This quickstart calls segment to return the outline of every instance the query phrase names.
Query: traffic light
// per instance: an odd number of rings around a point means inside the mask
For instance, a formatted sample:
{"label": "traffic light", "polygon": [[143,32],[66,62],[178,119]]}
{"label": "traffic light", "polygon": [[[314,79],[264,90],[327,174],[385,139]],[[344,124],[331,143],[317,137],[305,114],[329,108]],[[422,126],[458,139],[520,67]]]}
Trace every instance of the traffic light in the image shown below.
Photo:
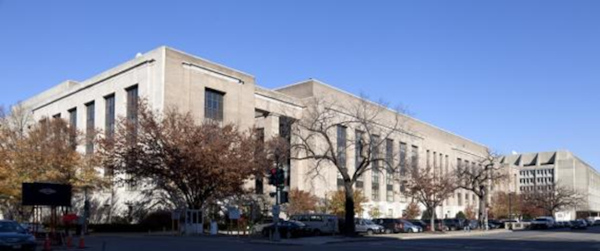
{"label": "traffic light", "polygon": [[276,181],[277,176],[276,178],[276,176],[278,171],[277,170],[279,169],[275,168],[272,168],[271,170],[270,168],[269,175],[270,173],[269,178],[269,184],[272,185],[276,185],[277,182]]}
{"label": "traffic light", "polygon": [[276,185],[284,185],[285,183],[285,171],[282,169],[277,169],[276,181]]}

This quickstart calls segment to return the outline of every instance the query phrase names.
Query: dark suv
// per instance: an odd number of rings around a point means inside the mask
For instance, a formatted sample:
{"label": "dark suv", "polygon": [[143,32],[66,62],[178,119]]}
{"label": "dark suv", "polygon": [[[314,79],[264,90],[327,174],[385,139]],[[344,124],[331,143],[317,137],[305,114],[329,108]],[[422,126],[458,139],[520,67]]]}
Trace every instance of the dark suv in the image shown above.
{"label": "dark suv", "polygon": [[461,219],[451,218],[453,219],[444,219],[443,222],[444,226],[444,230],[449,231],[461,230],[464,229],[465,225],[465,221]]}

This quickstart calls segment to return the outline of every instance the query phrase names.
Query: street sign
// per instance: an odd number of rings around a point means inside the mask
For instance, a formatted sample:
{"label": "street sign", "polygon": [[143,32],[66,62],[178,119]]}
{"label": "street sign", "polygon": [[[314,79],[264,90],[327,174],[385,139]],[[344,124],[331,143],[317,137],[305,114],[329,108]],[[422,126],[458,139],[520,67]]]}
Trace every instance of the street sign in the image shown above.
{"label": "street sign", "polygon": [[39,183],[22,183],[22,205],[27,206],[65,206],[70,207],[72,198],[72,186],[67,184]]}
{"label": "street sign", "polygon": [[228,211],[229,217],[229,219],[236,220],[240,219],[240,210],[236,208],[230,207]]}

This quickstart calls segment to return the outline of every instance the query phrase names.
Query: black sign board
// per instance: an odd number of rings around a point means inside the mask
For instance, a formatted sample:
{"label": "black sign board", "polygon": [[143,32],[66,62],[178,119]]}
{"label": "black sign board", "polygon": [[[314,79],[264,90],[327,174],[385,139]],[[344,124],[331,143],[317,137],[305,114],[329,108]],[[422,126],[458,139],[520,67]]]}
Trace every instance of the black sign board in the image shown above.
{"label": "black sign board", "polygon": [[37,183],[22,183],[22,205],[27,206],[64,206],[71,207],[72,190],[72,186],[63,184]]}

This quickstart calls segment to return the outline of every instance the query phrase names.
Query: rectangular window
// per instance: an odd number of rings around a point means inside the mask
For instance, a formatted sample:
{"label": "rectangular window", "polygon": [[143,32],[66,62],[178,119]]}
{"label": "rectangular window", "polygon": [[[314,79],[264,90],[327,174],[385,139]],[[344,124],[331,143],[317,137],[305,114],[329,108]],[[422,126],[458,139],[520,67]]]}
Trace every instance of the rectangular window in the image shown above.
{"label": "rectangular window", "polygon": [[468,206],[469,202],[469,194],[465,193],[465,202]]}
{"label": "rectangular window", "polygon": [[439,161],[438,163],[440,172],[442,173],[444,172],[443,167],[443,154],[441,153],[439,153]]}
{"label": "rectangular window", "polygon": [[[345,168],[346,166],[346,156],[347,138],[346,131],[347,128],[341,125],[337,125],[337,159],[339,167]],[[338,171],[337,172],[337,185],[340,186],[344,186],[344,182],[342,174]]]}
{"label": "rectangular window", "polygon": [[138,86],[136,85],[126,89],[127,93],[127,107],[126,114],[128,122],[129,123],[131,124],[133,131],[133,135],[137,135],[138,125],[138,105],[139,100],[138,91]]}
{"label": "rectangular window", "polygon": [[386,169],[386,182],[387,190],[389,191],[393,190],[393,165],[394,167],[393,158],[393,140],[391,139],[386,139],[386,158],[385,156],[386,161],[385,165]]}
{"label": "rectangular window", "polygon": [[462,160],[461,158],[457,158],[457,170],[458,172],[462,172]]}
{"label": "rectangular window", "polygon": [[205,118],[211,119],[217,121],[223,121],[223,101],[224,93],[213,90],[206,88],[205,91]]}
{"label": "rectangular window", "polygon": [[[290,117],[284,116],[280,116],[279,119],[279,137],[283,138],[288,144],[288,145],[291,144],[291,133],[292,124],[294,123],[294,119]],[[285,177],[285,185],[289,185],[290,183],[290,177],[291,160],[290,157],[286,158],[284,163],[283,164],[283,169],[286,174]],[[289,148],[288,150],[288,157],[289,156],[290,152]]]}
{"label": "rectangular window", "polygon": [[379,183],[372,183],[372,187],[371,192],[372,192],[371,197],[372,201],[379,201],[379,191],[380,193],[379,187]]}
{"label": "rectangular window", "polygon": [[419,164],[418,161],[419,159],[418,146],[413,145],[411,151],[412,149],[411,156],[411,164],[413,169],[415,170],[417,169]]}
{"label": "rectangular window", "polygon": [[[263,149],[264,147],[265,146],[260,143],[264,143],[265,136],[264,135],[264,128],[261,128],[257,129],[257,139],[259,143],[259,144],[255,152],[257,155],[262,153],[261,152],[265,149]],[[255,182],[255,193],[258,194],[263,194],[264,192],[263,176],[261,175],[256,175]]]}
{"label": "rectangular window", "polygon": [[462,206],[462,194],[460,193],[457,194],[458,202],[458,206]]}
{"label": "rectangular window", "polygon": [[404,193],[406,190],[406,186],[408,182],[409,181],[404,180],[402,181],[401,181],[400,185],[400,189],[401,193]]}
{"label": "rectangular window", "polygon": [[380,164],[377,158],[379,158],[379,145],[380,141],[379,136],[371,135],[370,146],[371,150],[371,171],[372,177],[371,175],[372,181],[372,201],[379,201],[380,195],[379,197],[380,177]]}
{"label": "rectangular window", "polygon": [[433,166],[434,170],[437,170],[438,166],[437,165],[437,154],[434,150],[432,155],[433,161]]}
{"label": "rectangular window", "polygon": [[430,152],[430,150],[426,150],[426,166],[427,168],[431,168]]}
{"label": "rectangular window", "polygon": [[105,130],[106,138],[111,140],[114,136],[115,130],[115,96],[113,93],[112,95],[106,96],[105,99]]}
{"label": "rectangular window", "polygon": [[399,156],[400,166],[400,174],[401,176],[405,176],[406,174],[406,169],[408,160],[407,157],[407,144],[403,142],[400,142]]}
{"label": "rectangular window", "polygon": [[73,108],[68,111],[69,115],[70,136],[71,147],[76,148],[77,144],[77,108]]}
{"label": "rectangular window", "polygon": [[394,200],[394,194],[392,190],[387,190],[386,193],[386,198],[387,202],[393,202]]}
{"label": "rectangular window", "polygon": [[86,153],[88,154],[92,154],[94,150],[94,146],[95,128],[95,102],[91,102],[86,104]]}
{"label": "rectangular window", "polygon": [[449,155],[445,155],[445,173],[449,174]]}
{"label": "rectangular window", "polygon": [[[362,138],[363,136],[363,132],[361,131],[356,130],[355,133],[355,168],[357,171],[360,167],[361,163],[363,160],[362,154],[363,150],[363,142],[364,142]],[[361,175],[357,178],[356,183],[356,188],[363,188],[363,186],[364,180],[362,175]]]}

